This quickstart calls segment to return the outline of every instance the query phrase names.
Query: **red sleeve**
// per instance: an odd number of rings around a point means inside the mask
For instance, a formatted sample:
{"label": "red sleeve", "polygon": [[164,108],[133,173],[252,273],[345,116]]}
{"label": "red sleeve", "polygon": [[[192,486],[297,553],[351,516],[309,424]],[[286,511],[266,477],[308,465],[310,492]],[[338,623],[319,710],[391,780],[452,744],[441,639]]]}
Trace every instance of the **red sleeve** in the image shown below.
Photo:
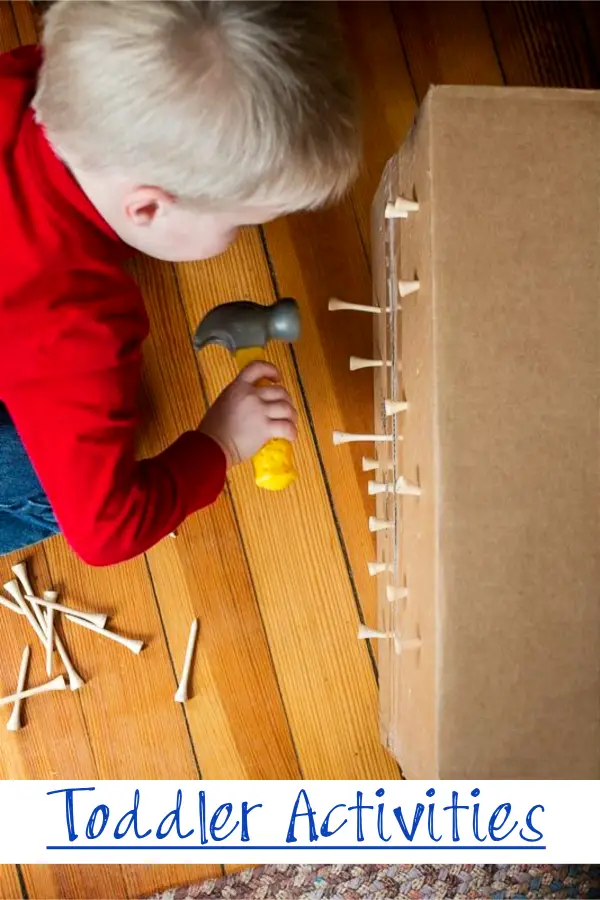
{"label": "red sleeve", "polygon": [[88,274],[69,272],[54,302],[45,303],[41,321],[36,322],[34,338],[20,345],[18,376],[10,378],[4,398],[65,536],[77,554],[89,564],[99,566],[115,564],[142,553],[178,526],[189,514],[213,502],[223,489],[226,470],[224,454],[215,442],[196,431],[186,432],[160,455],[140,462],[135,458],[135,440],[138,423],[137,406],[141,367],[141,343],[147,330],[147,319],[135,286],[124,280],[125,294],[120,297],[118,284],[90,285]]}

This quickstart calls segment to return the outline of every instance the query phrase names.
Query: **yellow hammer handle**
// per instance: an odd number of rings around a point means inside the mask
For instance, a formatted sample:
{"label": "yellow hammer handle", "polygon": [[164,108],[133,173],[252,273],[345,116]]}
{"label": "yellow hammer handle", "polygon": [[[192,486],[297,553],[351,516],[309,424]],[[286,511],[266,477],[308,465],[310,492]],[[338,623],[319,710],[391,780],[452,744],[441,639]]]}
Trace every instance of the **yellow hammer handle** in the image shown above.
{"label": "yellow hammer handle", "polygon": [[[255,455],[252,459],[256,486],[271,491],[279,491],[284,489],[296,480],[297,474],[294,463],[292,444],[284,438],[272,438]],[[251,363],[265,359],[264,349],[261,347],[240,349],[235,352],[235,357],[238,368],[242,370]],[[262,379],[257,383],[257,387],[266,385],[270,383],[267,379]]]}

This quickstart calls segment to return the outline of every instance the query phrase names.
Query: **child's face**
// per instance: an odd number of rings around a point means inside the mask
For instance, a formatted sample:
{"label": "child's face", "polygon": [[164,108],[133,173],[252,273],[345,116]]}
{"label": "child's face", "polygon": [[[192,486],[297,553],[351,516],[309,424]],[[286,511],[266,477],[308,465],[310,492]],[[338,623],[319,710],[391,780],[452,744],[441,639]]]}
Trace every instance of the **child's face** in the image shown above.
{"label": "child's face", "polygon": [[116,229],[122,238],[133,247],[155,258],[174,262],[206,259],[224,252],[235,239],[240,227],[262,224],[277,217],[282,212],[273,206],[257,207],[250,206],[224,211],[203,212],[176,201],[156,188],[137,188],[126,200],[123,211],[123,226]]}

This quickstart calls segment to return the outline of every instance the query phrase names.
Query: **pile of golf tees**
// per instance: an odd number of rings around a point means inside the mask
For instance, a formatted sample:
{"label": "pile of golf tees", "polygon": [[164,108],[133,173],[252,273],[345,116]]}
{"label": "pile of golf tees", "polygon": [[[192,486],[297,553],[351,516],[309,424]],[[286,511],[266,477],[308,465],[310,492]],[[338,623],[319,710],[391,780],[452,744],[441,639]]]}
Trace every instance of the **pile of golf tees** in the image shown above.
{"label": "pile of golf tees", "polygon": [[[122,645],[137,655],[144,646],[144,641],[127,638],[106,628],[108,614],[83,611],[66,606],[58,602],[58,593],[54,590],[44,590],[41,597],[35,596],[25,561],[11,567],[15,578],[4,584],[4,590],[11,599],[0,596],[0,605],[18,615],[25,617],[42,646],[45,656],[48,681],[34,687],[26,687],[30,656],[29,644],[24,647],[17,679],[15,692],[0,698],[0,706],[12,705],[12,711],[6,725],[8,731],[18,731],[21,727],[21,707],[24,700],[42,693],[67,690],[76,691],[85,685],[83,680],[73,665],[66,647],[55,627],[55,617],[62,615],[71,622]],[[184,703],[188,698],[188,684],[199,622],[195,618],[191,625],[181,678],[175,697],[176,702]],[[66,673],[52,677],[54,656],[55,651],[59,656]]]}

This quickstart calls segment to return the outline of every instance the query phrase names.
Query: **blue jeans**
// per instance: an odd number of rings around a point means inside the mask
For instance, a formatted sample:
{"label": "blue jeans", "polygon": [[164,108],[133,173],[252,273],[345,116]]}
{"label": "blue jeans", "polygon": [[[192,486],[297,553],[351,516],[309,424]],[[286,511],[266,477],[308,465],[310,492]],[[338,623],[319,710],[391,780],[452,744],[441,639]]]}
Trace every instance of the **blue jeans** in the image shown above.
{"label": "blue jeans", "polygon": [[59,529],[53,511],[34,470],[12,421],[4,405],[0,403],[0,556],[35,544],[57,533]]}

